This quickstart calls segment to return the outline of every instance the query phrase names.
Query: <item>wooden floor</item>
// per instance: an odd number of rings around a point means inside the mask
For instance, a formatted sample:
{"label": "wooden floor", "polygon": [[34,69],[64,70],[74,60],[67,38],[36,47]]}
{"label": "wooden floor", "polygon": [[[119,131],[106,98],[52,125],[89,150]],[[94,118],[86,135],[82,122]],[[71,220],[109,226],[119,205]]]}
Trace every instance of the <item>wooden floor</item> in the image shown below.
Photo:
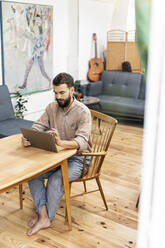
{"label": "wooden floor", "polygon": [[[81,248],[132,248],[136,246],[138,215],[137,209],[135,207],[139,191],[142,144],[143,140],[143,128],[138,126],[123,125],[119,124],[113,137],[109,152],[104,163],[102,173],[101,180],[102,184],[109,208],[108,212],[105,210],[102,200],[98,192],[71,199],[71,207],[73,226],[73,230],[69,232],[68,227],[64,220],[65,210],[65,200],[61,201],[55,220],[53,222],[52,227],[41,231],[37,234],[31,237],[26,237],[27,222],[30,217],[35,212],[33,202],[29,192],[27,184],[24,184],[24,210],[19,210],[19,203],[18,188],[16,187],[11,190],[0,195],[0,248]],[[72,189],[72,193],[79,193],[82,188],[82,184],[73,184]],[[95,182],[90,182],[86,185],[90,190],[97,186]]]}

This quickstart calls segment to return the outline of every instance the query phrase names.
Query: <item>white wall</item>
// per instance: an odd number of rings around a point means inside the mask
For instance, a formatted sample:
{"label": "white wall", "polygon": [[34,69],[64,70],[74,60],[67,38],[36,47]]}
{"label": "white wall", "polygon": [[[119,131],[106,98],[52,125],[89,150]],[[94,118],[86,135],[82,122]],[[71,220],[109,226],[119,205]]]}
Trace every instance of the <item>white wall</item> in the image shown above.
{"label": "white wall", "polygon": [[111,22],[113,10],[113,4],[110,2],[99,1],[89,0],[84,0],[86,1],[79,0],[79,79],[86,79],[87,77],[88,65],[89,60],[95,56],[94,49],[94,44],[92,40],[92,34],[96,32],[97,38],[97,56],[103,58],[103,53],[106,49],[107,39],[107,31],[110,30],[111,26]]}
{"label": "white wall", "polygon": [[136,30],[136,26],[135,11],[135,0],[130,0],[128,5],[128,9],[127,22],[126,30],[128,31],[131,30]]}
{"label": "white wall", "polygon": [[130,0],[118,0],[115,2],[113,14],[112,21],[111,29],[118,30],[125,30],[126,32],[127,22],[128,8],[129,2]]}
{"label": "white wall", "polygon": [[79,49],[78,45],[79,33],[79,15],[78,17],[79,11],[78,12],[79,4],[79,0],[69,0],[68,11],[69,18],[68,21],[69,26],[68,39],[67,44],[68,42],[68,72],[76,79],[78,79],[78,61],[79,53],[78,49]]}
{"label": "white wall", "polygon": [[50,2],[54,2],[54,25],[53,29],[54,35],[54,54],[53,52],[54,59],[54,63],[53,67],[54,71],[54,75],[56,75],[58,73],[65,71],[67,71],[68,65],[68,61],[67,63],[68,57],[68,47],[69,47],[68,43],[69,27],[69,23],[68,8],[69,4],[68,0],[55,0],[57,1],[52,1]]}
{"label": "white wall", "polygon": [[114,3],[114,7],[113,14],[112,18],[111,29],[118,30],[125,30],[123,31],[135,30],[135,0],[116,0]]}

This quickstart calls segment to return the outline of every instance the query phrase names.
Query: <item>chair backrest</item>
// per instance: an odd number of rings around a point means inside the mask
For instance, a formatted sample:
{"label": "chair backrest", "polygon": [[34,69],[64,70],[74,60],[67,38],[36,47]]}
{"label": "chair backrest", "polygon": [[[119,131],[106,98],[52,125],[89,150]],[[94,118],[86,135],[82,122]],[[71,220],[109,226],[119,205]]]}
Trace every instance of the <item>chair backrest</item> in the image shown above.
{"label": "chair backrest", "polygon": [[92,132],[91,136],[92,140],[92,144],[93,148],[92,149],[92,153],[97,153],[102,152],[104,155],[99,155],[101,156],[95,155],[97,156],[92,156],[88,172],[85,178],[94,177],[99,173],[103,162],[105,157],[104,151],[105,152],[107,152],[108,149],[117,123],[117,120],[116,119],[102,113],[91,110],[92,120]]}
{"label": "chair backrest", "polygon": [[0,88],[0,121],[5,121],[3,120],[11,119],[15,118],[15,116],[11,100],[8,88],[6,85],[1,85]]}

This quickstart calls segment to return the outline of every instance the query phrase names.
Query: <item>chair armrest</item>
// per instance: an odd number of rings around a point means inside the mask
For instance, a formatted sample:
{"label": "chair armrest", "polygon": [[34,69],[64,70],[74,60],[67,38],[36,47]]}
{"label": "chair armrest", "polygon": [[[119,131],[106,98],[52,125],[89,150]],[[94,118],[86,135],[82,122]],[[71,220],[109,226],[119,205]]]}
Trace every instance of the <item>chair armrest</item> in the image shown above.
{"label": "chair armrest", "polygon": [[[90,153],[86,152],[82,152],[81,155],[84,156],[84,162],[83,164],[82,175],[81,174],[82,178],[85,174],[85,170],[86,158],[88,156],[94,157],[95,156],[104,156],[108,153],[104,151],[102,152],[88,152]],[[103,158],[104,160],[104,157]]]}
{"label": "chair armrest", "polygon": [[102,152],[98,152],[84,153],[86,152],[80,154],[83,156],[104,156],[108,153],[104,151]]}

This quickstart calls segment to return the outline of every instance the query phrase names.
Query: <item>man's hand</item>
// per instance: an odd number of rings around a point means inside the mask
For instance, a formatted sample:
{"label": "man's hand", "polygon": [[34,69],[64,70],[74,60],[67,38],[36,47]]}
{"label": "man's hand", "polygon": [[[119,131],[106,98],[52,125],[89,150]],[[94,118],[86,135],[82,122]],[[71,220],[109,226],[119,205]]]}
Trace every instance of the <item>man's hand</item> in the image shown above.
{"label": "man's hand", "polygon": [[31,144],[27,139],[22,136],[22,143],[24,147],[30,146]]}
{"label": "man's hand", "polygon": [[56,129],[52,128],[49,132],[55,139],[57,145],[62,146],[62,141],[59,136],[58,131]]}
{"label": "man's hand", "polygon": [[79,148],[79,144],[74,140],[61,140],[57,130],[53,128],[48,132],[53,136],[54,136],[55,140],[57,145],[67,149],[77,149]]}

